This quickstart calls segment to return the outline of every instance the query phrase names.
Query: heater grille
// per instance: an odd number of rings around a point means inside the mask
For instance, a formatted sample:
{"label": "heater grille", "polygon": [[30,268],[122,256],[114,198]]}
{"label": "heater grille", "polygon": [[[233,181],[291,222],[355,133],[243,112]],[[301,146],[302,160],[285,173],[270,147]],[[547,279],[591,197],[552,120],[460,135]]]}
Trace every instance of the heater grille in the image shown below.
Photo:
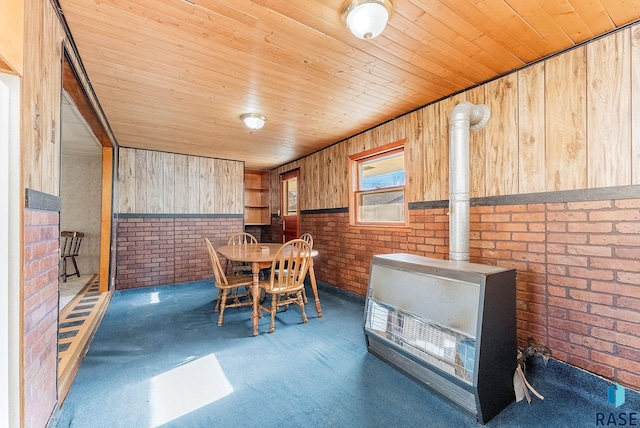
{"label": "heater grille", "polygon": [[455,384],[450,382],[434,371],[428,369],[385,344],[372,338],[369,342],[369,351],[377,356],[428,386],[472,414],[476,414],[476,404],[474,394]]}
{"label": "heater grille", "polygon": [[431,323],[414,314],[409,313],[385,305],[370,298],[366,318],[367,322],[366,326],[381,337],[391,341],[407,351],[446,373],[450,374],[469,384],[472,384],[474,365],[475,341],[458,333]]}

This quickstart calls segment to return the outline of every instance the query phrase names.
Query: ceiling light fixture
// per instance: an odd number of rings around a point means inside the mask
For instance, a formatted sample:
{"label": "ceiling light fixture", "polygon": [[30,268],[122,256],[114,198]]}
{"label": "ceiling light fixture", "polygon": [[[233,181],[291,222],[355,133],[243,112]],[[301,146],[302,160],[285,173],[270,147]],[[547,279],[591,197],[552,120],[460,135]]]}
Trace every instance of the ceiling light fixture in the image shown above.
{"label": "ceiling light fixture", "polygon": [[263,127],[266,121],[266,117],[264,115],[256,113],[247,113],[240,116],[241,119],[247,127],[253,131],[260,129]]}
{"label": "ceiling light fixture", "polygon": [[368,40],[376,37],[383,31],[392,12],[392,4],[390,0],[348,0],[343,8],[342,15],[343,22],[355,36],[361,39]]}

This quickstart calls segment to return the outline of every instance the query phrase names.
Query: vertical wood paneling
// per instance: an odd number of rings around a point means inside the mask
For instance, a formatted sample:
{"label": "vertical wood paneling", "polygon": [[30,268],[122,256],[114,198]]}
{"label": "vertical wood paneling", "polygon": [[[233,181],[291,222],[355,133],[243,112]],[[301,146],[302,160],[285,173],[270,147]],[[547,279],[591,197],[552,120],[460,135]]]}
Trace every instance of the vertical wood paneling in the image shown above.
{"label": "vertical wood paneling", "polygon": [[235,178],[234,183],[234,204],[232,212],[234,214],[242,214],[244,210],[244,163],[240,162],[232,162],[234,170],[233,174]]}
{"label": "vertical wood paneling", "polygon": [[229,214],[233,212],[235,195],[234,179],[231,168],[231,164],[227,161],[216,159],[215,162],[215,170],[219,189],[216,193],[216,212],[225,214]]}
{"label": "vertical wood paneling", "polygon": [[164,153],[162,166],[163,170],[163,175],[162,179],[164,191],[162,196],[163,198],[163,206],[162,213],[176,213],[176,209],[175,184],[176,180],[175,173],[175,154],[171,153]]}
{"label": "vertical wood paneling", "polygon": [[305,182],[305,190],[302,194],[306,194],[305,201],[306,203],[302,206],[308,207],[308,209],[316,209],[320,204],[321,197],[325,196],[326,189],[322,187],[322,182],[320,168],[320,157],[319,152],[308,157],[307,161],[309,165],[311,186],[307,186]]}
{"label": "vertical wood paneling", "polygon": [[43,129],[41,130],[43,167],[40,171],[42,178],[42,189],[49,194],[59,194],[60,162],[60,130],[61,122],[60,118],[62,69],[62,37],[60,33],[59,21],[52,7],[47,4],[44,8],[42,51],[41,52],[44,75],[42,79],[43,105]]}
{"label": "vertical wood paneling", "polygon": [[389,142],[394,142],[402,139],[406,139],[407,132],[406,123],[407,116],[405,115],[397,118],[392,122],[394,126],[394,132],[393,139]]}
{"label": "vertical wood paneling", "polygon": [[176,154],[174,157],[174,174],[175,180],[174,195],[175,213],[181,213],[179,214],[189,213],[189,180],[188,165],[189,156]]}
{"label": "vertical wood paneling", "polygon": [[136,150],[123,148],[119,150],[119,165],[118,169],[119,177],[119,209],[121,213],[131,213],[136,212],[136,167],[135,158]]}
{"label": "vertical wood paneling", "polygon": [[145,150],[137,150],[135,157],[136,180],[135,185],[136,187],[135,212],[146,213],[148,208],[147,203],[147,191],[148,187],[147,166],[147,157],[149,152]]}
{"label": "vertical wood paneling", "polygon": [[368,150],[378,146],[383,145],[380,141],[376,136],[375,128],[367,131],[362,134],[362,142],[365,148],[365,150]]}
{"label": "vertical wood paneling", "polygon": [[164,212],[163,205],[164,183],[163,175],[164,171],[163,165],[164,159],[163,153],[155,151],[148,151],[147,156],[147,208],[146,212],[151,213],[160,213]]}
{"label": "vertical wood paneling", "polygon": [[282,166],[271,171],[270,176],[270,199],[271,215],[279,213],[280,209],[280,185],[279,176],[283,168]]}
{"label": "vertical wood paneling", "polygon": [[121,213],[214,214],[243,214],[243,188],[244,164],[240,162],[134,149],[119,149],[119,209]]}
{"label": "vertical wood paneling", "polygon": [[[486,196],[486,147],[485,143],[486,127],[479,130],[471,131],[469,137],[469,154],[470,158],[469,163],[470,168],[469,175],[470,183],[469,185],[470,197],[481,197]],[[465,92],[466,101],[476,104],[485,104],[485,98],[484,87],[478,87]]]}
{"label": "vertical wood paneling", "polygon": [[[317,153],[319,184],[323,192],[319,192],[317,200],[315,202],[314,206],[317,207],[330,204],[332,197],[330,193],[330,176],[332,172],[331,157],[330,157],[333,152],[332,148],[325,153],[324,151]],[[302,186],[301,182],[298,186]]]}
{"label": "vertical wood paneling", "polygon": [[405,132],[406,137],[405,150],[406,180],[406,196],[408,202],[422,201],[424,197],[425,182],[424,153],[424,138],[423,117],[422,108],[407,115],[405,121],[405,125],[407,128]]}
{"label": "vertical wood paneling", "polygon": [[321,166],[320,170],[322,174],[322,186],[324,189],[322,198],[316,205],[332,206],[336,196],[333,192],[333,185],[334,179],[333,175],[335,171],[335,166],[334,162],[336,150],[335,151],[335,145],[330,147],[325,151],[319,153],[320,157]]}
{"label": "vertical wood paneling", "polygon": [[[299,180],[305,184],[305,188],[309,188],[309,193],[307,194],[303,191],[298,200],[300,210],[313,209],[314,205],[313,201],[314,197],[313,193],[318,191],[318,189],[313,189],[314,186],[317,186],[317,182],[315,176],[313,156],[307,156],[299,161],[298,166],[300,170]],[[293,167],[282,171],[282,173],[295,169]],[[277,186],[281,187],[281,180]],[[279,198],[283,198],[282,193]]]}
{"label": "vertical wood paneling", "polygon": [[375,147],[387,144],[393,142],[397,140],[396,135],[396,120],[385,123],[375,128],[371,132],[371,137],[374,141],[372,143],[372,147]]}
{"label": "vertical wood paneling", "polygon": [[200,198],[199,209],[198,213],[214,213],[216,206],[216,176],[215,163],[214,159],[201,157],[199,160],[199,179],[200,189],[199,193]]}
{"label": "vertical wood paneling", "polygon": [[485,128],[486,146],[486,194],[492,196],[514,194],[518,194],[518,141],[517,102],[517,74],[514,73],[490,82],[485,85],[485,92],[492,95],[486,99],[492,115]]}
{"label": "vertical wood paneling", "polygon": [[335,146],[335,153],[336,159],[334,162],[334,174],[332,188],[335,195],[334,203],[332,204],[331,208],[345,207],[348,202],[347,196],[348,192],[345,188],[347,181],[348,172],[347,167],[347,156],[346,152],[347,146],[343,143]]}
{"label": "vertical wood paneling", "polygon": [[336,208],[347,207],[349,198],[348,178],[349,174],[348,167],[348,145],[343,143],[342,143],[336,147],[339,158],[337,165],[338,175],[339,179],[337,183],[335,183],[336,190],[339,195],[335,205],[330,208]]}
{"label": "vertical wood paneling", "polygon": [[200,160],[196,157],[188,156],[187,159],[187,189],[186,189],[188,197],[188,213],[200,213],[200,194],[201,190],[200,169]]}
{"label": "vertical wood paneling", "polygon": [[24,71],[21,82],[21,158],[22,162],[21,167],[24,187],[44,192],[53,195],[59,195],[60,136],[60,110],[62,55],[61,46],[63,38],[63,33],[54,10],[48,2],[31,0],[24,2],[24,20],[29,23],[30,31],[24,31],[24,63],[20,65]]}
{"label": "vertical wood paneling", "polygon": [[544,80],[545,66],[543,62],[518,71],[518,112],[519,134],[519,193],[525,193],[542,192],[546,190],[545,153],[545,130],[544,121],[540,119],[545,117],[545,87]]}
{"label": "vertical wood paneling", "polygon": [[629,30],[625,30],[597,40],[587,45],[587,84],[588,126],[587,130],[588,164],[587,168],[589,188],[627,185],[631,184],[631,164],[620,160],[629,158],[631,154],[631,126],[630,93],[631,80],[630,69],[630,43]]}
{"label": "vertical wood paneling", "polygon": [[640,118],[640,25],[636,25],[630,28],[631,33],[632,83],[631,93],[632,107],[632,133],[631,138],[632,149],[631,164],[632,184],[640,184],[640,120],[637,119]]}
{"label": "vertical wood paneling", "polygon": [[547,178],[546,183],[547,191],[569,190],[587,188],[587,175],[586,171],[587,161],[586,138],[586,68],[585,47],[583,46],[547,60],[545,66],[545,92],[546,114],[545,121]]}
{"label": "vertical wood paneling", "polygon": [[[331,154],[332,150],[328,149],[318,153],[314,154],[315,163],[314,168],[317,172],[318,178],[318,190],[317,197],[313,202],[314,207],[320,206],[321,203],[330,204],[331,198],[329,194],[330,189],[329,184],[331,172]],[[304,183],[298,183],[301,189],[305,188]]]}
{"label": "vertical wood paneling", "polygon": [[361,133],[348,139],[349,148],[348,153],[350,155],[362,152],[368,149],[366,140],[367,134],[365,133]]}
{"label": "vertical wood paneling", "polygon": [[25,1],[25,18],[29,23],[30,27],[36,29],[35,31],[25,31],[25,46],[30,47],[25,52],[24,59],[26,72],[23,77],[21,86],[22,112],[21,126],[22,130],[22,138],[26,143],[22,145],[24,187],[44,191],[42,175],[42,132],[45,132],[42,111],[43,107],[42,78],[38,71],[44,69],[42,62],[43,61],[42,50],[44,34],[42,30],[44,23],[43,10],[44,2]]}
{"label": "vertical wood paneling", "polygon": [[439,104],[433,104],[422,109],[423,121],[423,139],[424,143],[423,154],[423,173],[424,175],[421,193],[424,201],[441,200],[448,194],[448,189],[444,190],[448,185],[443,182],[446,173],[448,175],[448,163],[445,168],[442,164],[444,151],[448,152],[448,140],[446,147],[443,143],[444,133],[441,128],[442,126],[439,115]]}

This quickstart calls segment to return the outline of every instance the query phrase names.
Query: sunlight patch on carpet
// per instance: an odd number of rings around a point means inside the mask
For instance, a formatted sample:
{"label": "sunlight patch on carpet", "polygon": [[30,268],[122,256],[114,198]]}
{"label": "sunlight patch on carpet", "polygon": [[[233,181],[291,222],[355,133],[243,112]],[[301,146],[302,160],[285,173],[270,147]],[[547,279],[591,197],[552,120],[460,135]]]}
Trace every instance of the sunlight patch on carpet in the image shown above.
{"label": "sunlight patch on carpet", "polygon": [[155,304],[160,302],[159,296],[159,292],[155,291],[157,292],[154,292],[150,293],[150,304]]}
{"label": "sunlight patch on carpet", "polygon": [[212,403],[232,393],[233,388],[224,373],[215,355],[211,354],[201,358],[192,359],[173,369],[152,378],[150,386],[151,406],[153,425],[157,426],[165,424],[202,407]]}

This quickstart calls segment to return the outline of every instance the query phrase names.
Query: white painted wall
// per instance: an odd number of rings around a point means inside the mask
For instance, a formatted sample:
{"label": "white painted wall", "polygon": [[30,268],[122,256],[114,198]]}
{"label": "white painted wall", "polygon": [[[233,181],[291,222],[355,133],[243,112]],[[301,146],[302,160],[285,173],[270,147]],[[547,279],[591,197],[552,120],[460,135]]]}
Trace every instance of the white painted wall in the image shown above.
{"label": "white painted wall", "polygon": [[19,390],[20,374],[20,300],[20,207],[20,157],[19,136],[20,118],[19,114],[20,96],[20,80],[16,76],[0,73],[0,426],[12,427],[20,425],[20,394]]}
{"label": "white painted wall", "polygon": [[[101,206],[101,175],[102,161],[101,154],[99,150],[97,155],[79,154],[63,154],[61,160],[61,183],[60,194],[61,200],[60,231],[79,231],[85,234],[81,244],[79,255],[77,259],[79,270],[82,275],[99,274],[100,238]],[[69,260],[67,264],[68,274],[74,271],[73,264]]]}

